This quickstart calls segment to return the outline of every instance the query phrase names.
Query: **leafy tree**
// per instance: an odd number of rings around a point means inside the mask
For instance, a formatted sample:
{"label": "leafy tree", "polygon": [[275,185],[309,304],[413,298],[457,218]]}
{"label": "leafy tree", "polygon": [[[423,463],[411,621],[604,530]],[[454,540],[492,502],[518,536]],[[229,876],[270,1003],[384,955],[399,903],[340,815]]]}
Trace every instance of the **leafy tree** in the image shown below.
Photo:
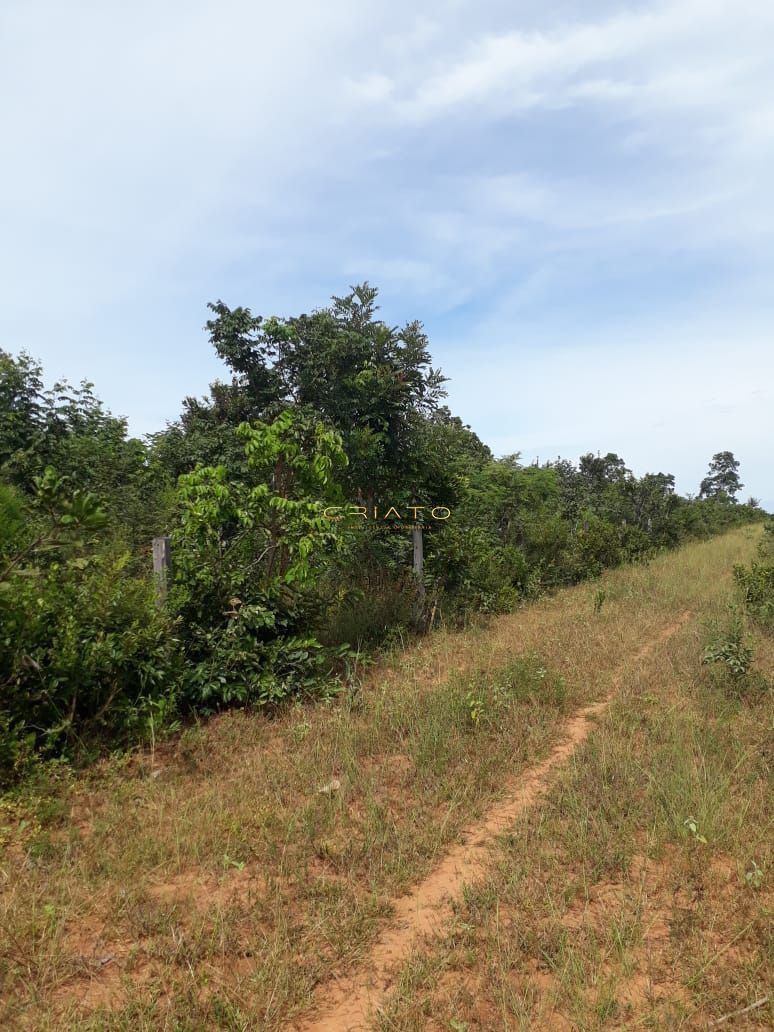
{"label": "leafy tree", "polygon": [[145,542],[160,529],[159,509],[166,480],[164,472],[158,463],[153,463],[143,442],[128,436],[126,420],[111,415],[94,394],[93,385],[85,381],[76,387],[62,380],[49,389],[44,388],[41,367],[24,353],[16,358],[0,350],[0,478],[16,485],[29,495],[35,494],[34,482],[49,466],[66,479],[70,488],[95,493],[110,518],[113,531],[119,531],[133,548]]}
{"label": "leafy tree", "polygon": [[740,465],[731,451],[723,451],[715,454],[710,462],[707,476],[702,480],[700,488],[700,498],[704,498],[736,502],[736,496],[743,486],[738,473]]}
{"label": "leafy tree", "polygon": [[432,415],[444,393],[442,374],[431,367],[426,335],[418,321],[396,329],[377,319],[376,290],[365,283],[355,287],[345,297],[334,297],[329,308],[285,319],[254,316],[248,308],[229,309],[222,301],[209,305],[215,316],[207,324],[213,346],[233,372],[232,384],[213,387],[210,405],[217,421],[268,420],[289,406],[307,411],[341,433],[349,462],[345,478],[351,490],[371,499],[387,491],[416,488],[413,473],[423,418]]}
{"label": "leafy tree", "polygon": [[270,423],[241,424],[238,431],[249,466],[263,475],[255,485],[232,479],[224,466],[199,468],[179,479],[179,521],[173,535],[174,575],[173,605],[181,620],[181,631],[189,667],[186,673],[188,703],[213,708],[233,701],[274,702],[292,691],[313,686],[330,658],[307,630],[316,587],[340,538],[336,523],[322,515],[326,501],[336,497],[333,471],[347,461],[338,434],[287,410]]}
{"label": "leafy tree", "polygon": [[578,469],[581,479],[585,484],[589,496],[600,495],[607,486],[624,482],[631,475],[623,460],[616,453],[608,453],[604,456],[588,453],[580,457]]}
{"label": "leafy tree", "polygon": [[24,465],[33,449],[42,445],[44,439],[45,427],[42,367],[23,352],[16,358],[0,349],[0,472],[8,478],[16,468]]}

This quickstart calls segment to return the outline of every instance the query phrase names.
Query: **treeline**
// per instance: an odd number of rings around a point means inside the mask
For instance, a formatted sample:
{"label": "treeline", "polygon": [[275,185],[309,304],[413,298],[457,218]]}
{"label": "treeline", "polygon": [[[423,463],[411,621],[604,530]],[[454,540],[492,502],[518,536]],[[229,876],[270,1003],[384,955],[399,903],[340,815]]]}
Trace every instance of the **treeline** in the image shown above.
{"label": "treeline", "polygon": [[[673,476],[659,472],[636,478],[615,453],[524,466],[517,455],[496,459],[471,429],[444,406],[444,377],[433,367],[421,323],[392,328],[377,317],[376,291],[366,283],[319,311],[286,319],[255,317],[249,309],[210,305],[209,340],[231,371],[231,381],[214,383],[205,399],[186,398],[180,418],[144,442],[128,437],[126,422],[106,412],[88,384],[44,386],[42,370],[31,358],[0,352],[0,777],[11,779],[36,757],[94,750],[105,743],[138,741],[190,712],[209,712],[227,704],[272,704],[293,693],[336,691],[360,649],[439,621],[459,621],[474,613],[504,611],[548,589],[598,575],[604,569],[762,516],[755,499],[740,505],[738,463],[728,451],[715,456],[697,499],[677,496]],[[165,605],[157,605],[149,557],[152,536],[169,533],[174,563]],[[423,584],[417,585],[412,570],[412,535],[396,529],[415,517],[425,527]]]}

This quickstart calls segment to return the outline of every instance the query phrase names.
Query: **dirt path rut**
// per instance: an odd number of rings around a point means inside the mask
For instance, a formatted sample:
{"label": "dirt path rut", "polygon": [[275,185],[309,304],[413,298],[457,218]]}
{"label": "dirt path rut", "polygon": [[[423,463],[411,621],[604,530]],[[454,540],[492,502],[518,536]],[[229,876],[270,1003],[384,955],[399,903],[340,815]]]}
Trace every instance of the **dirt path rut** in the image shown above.
{"label": "dirt path rut", "polygon": [[366,960],[351,974],[322,984],[313,1002],[312,1013],[294,1024],[298,1032],[358,1032],[372,1027],[379,1007],[390,989],[399,965],[422,938],[440,930],[452,918],[452,901],[461,894],[463,885],[474,880],[481,873],[496,837],[509,828],[521,813],[536,802],[547,790],[552,772],[566,762],[589,735],[596,719],[606,710],[631,665],[647,657],[654,649],[674,635],[690,619],[690,613],[686,613],[640,649],[613,678],[611,689],[605,698],[578,711],[561,729],[560,740],[544,761],[509,781],[504,798],[487,811],[482,819],[463,833],[463,841],[451,849],[425,879],[407,894],[395,900],[393,914],[389,924],[375,941]]}

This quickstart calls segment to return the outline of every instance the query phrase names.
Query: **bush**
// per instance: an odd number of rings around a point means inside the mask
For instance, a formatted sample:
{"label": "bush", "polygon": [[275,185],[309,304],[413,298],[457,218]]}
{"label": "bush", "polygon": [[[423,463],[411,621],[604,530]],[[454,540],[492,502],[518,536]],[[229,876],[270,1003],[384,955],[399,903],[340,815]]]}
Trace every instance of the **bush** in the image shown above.
{"label": "bush", "polygon": [[522,551],[516,546],[502,544],[494,533],[485,527],[462,527],[451,525],[426,537],[427,543],[426,565],[432,596],[443,599],[448,607],[447,615],[461,617],[474,612],[493,613],[506,612],[513,609],[530,584],[530,571]]}
{"label": "bush", "polygon": [[735,606],[729,606],[729,614],[725,621],[719,622],[709,628],[709,634],[702,658],[703,663],[712,667],[715,681],[724,689],[734,695],[741,696],[751,695],[768,687],[765,678],[753,669],[753,650],[746,632],[743,616]]}
{"label": "bush", "polygon": [[12,729],[20,742],[33,733],[36,745],[49,755],[75,744],[91,746],[93,736],[130,737],[142,717],[144,700],[169,692],[173,682],[173,644],[165,621],[155,608],[151,583],[126,576],[127,556],[97,556],[61,559],[35,572],[26,567],[0,591],[0,681],[3,685],[2,714],[7,737]]}
{"label": "bush", "polygon": [[99,532],[106,520],[95,498],[84,491],[69,491],[67,480],[49,469],[35,481],[35,498],[25,504],[7,489],[0,492],[0,507],[20,518],[5,523],[0,552],[0,776],[8,780],[22,769],[33,748],[48,757],[65,751],[90,751],[101,739],[128,740],[137,737],[152,701],[174,696],[175,644],[166,618],[156,609],[151,580],[129,574],[130,555],[109,551],[99,544]]}
{"label": "bush", "polygon": [[244,442],[246,460],[256,483],[233,480],[224,466],[200,468],[179,478],[178,525],[173,532],[174,585],[169,602],[178,616],[185,659],[184,702],[192,709],[212,710],[224,705],[275,702],[291,694],[330,685],[341,650],[328,650],[308,632],[320,605],[318,587],[340,542],[336,523],[323,517],[323,507],[333,465],[345,461],[338,435],[326,431],[323,426],[285,412],[272,423],[242,424],[237,432]]}
{"label": "bush", "polygon": [[766,525],[764,538],[760,546],[760,560],[752,563],[750,567],[736,566],[734,570],[735,579],[741,591],[745,607],[750,616],[765,630],[774,631],[774,520]]}
{"label": "bush", "polygon": [[11,783],[28,770],[35,754],[35,733],[26,731],[22,725],[12,723],[10,718],[7,714],[0,712],[0,786]]}
{"label": "bush", "polygon": [[751,617],[765,629],[774,632],[774,564],[768,564],[760,562],[753,562],[749,568],[736,566],[734,570],[735,579],[741,589],[744,604]]}
{"label": "bush", "polygon": [[618,565],[626,558],[621,542],[619,529],[609,522],[591,512],[583,512],[570,547],[569,560],[569,569],[570,577],[574,582],[597,576],[606,568]]}
{"label": "bush", "polygon": [[9,485],[0,484],[0,560],[4,556],[9,554],[22,536],[24,525],[24,506],[22,497],[17,491]]}
{"label": "bush", "polygon": [[184,699],[194,703],[197,711],[206,713],[226,706],[248,704],[262,706],[279,702],[291,695],[334,692],[338,689],[337,661],[346,651],[325,648],[315,637],[286,636],[267,641],[257,639],[250,615],[230,621],[226,627],[209,635],[207,655],[197,663],[188,667],[183,677]]}
{"label": "bush", "polygon": [[416,582],[411,572],[407,571],[401,576],[394,572],[371,567],[360,569],[355,567],[349,578],[351,586],[346,588],[332,584],[332,589],[319,624],[319,639],[325,643],[336,644],[346,643],[354,647],[381,643],[391,635],[399,636],[402,632],[413,633],[416,625]]}

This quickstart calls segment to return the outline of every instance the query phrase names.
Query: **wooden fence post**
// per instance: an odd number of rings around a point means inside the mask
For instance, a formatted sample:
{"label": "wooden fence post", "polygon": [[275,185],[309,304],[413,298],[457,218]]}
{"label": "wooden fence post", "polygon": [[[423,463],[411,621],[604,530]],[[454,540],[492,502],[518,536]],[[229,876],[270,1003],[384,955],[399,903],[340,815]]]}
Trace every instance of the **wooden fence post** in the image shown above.
{"label": "wooden fence post", "polygon": [[167,597],[169,574],[171,567],[171,538],[167,536],[153,537],[152,548],[154,577],[156,593],[156,604],[161,607],[165,602]]}
{"label": "wooden fence post", "polygon": [[423,563],[424,559],[423,542],[423,531],[421,526],[416,526],[412,529],[413,547],[413,572],[416,580],[417,600],[416,608],[418,617],[421,614],[424,602],[425,592],[425,587],[423,575]]}

